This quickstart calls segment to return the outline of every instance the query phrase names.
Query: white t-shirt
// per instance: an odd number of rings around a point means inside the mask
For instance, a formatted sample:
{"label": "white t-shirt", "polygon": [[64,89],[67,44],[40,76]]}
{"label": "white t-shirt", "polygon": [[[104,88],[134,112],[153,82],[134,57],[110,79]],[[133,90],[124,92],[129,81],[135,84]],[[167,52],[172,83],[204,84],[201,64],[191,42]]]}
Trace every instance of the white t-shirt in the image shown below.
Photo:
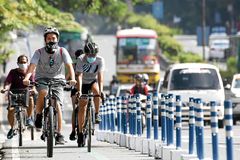
{"label": "white t-shirt", "polygon": [[96,59],[93,63],[89,63],[87,60],[87,58],[84,54],[77,59],[76,72],[81,73],[83,73],[83,77],[82,82],[84,84],[89,84],[93,82],[93,81],[97,79],[97,74],[100,72],[104,71],[105,66],[104,59],[100,56],[98,56],[97,54]]}
{"label": "white t-shirt", "polygon": [[50,54],[46,52],[44,47],[35,51],[35,52],[32,58],[31,59],[31,63],[37,65],[36,70],[35,78],[37,79],[42,78],[48,78],[65,79],[65,68],[64,64],[71,64],[72,62],[72,60],[68,52],[65,48],[61,47],[62,48],[62,52],[60,54],[60,46],[54,54]]}

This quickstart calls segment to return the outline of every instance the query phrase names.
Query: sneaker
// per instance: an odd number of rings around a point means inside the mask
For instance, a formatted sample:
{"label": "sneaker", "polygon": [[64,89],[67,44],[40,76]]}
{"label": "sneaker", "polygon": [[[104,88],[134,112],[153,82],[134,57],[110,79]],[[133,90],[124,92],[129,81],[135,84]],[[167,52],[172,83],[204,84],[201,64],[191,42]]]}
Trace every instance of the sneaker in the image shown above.
{"label": "sneaker", "polygon": [[99,114],[97,112],[95,115],[95,123],[99,124],[97,123],[101,122],[101,118]]}
{"label": "sneaker", "polygon": [[76,140],[76,132],[74,131],[72,131],[69,137],[70,140],[72,141]]}
{"label": "sneaker", "polygon": [[15,135],[14,130],[15,129],[11,128],[8,133],[7,136],[8,139],[14,138],[12,137]]}
{"label": "sneaker", "polygon": [[36,117],[35,123],[35,127],[39,129],[40,128],[42,128],[42,114],[37,114]]}
{"label": "sneaker", "polygon": [[33,127],[34,125],[33,120],[31,118],[27,118],[26,122],[26,126]]}
{"label": "sneaker", "polygon": [[64,136],[59,133],[58,132],[55,138],[56,142],[56,144],[64,144],[65,143]]}
{"label": "sneaker", "polygon": [[81,131],[78,135],[78,141],[77,139],[78,147],[84,147],[85,145],[85,137]]}

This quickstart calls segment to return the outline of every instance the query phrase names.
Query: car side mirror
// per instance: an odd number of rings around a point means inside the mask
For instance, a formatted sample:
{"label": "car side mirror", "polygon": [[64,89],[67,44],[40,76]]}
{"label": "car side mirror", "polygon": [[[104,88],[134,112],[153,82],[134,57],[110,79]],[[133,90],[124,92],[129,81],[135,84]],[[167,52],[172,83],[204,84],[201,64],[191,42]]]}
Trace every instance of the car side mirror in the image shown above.
{"label": "car side mirror", "polygon": [[230,90],[231,86],[232,85],[228,84],[224,87],[226,90]]}

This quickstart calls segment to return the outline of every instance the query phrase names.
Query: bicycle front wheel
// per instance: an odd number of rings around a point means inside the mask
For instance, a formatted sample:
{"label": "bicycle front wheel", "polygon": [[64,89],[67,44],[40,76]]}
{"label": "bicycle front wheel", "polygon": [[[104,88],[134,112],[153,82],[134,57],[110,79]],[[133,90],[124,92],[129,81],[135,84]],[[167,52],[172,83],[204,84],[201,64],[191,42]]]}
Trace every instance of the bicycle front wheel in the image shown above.
{"label": "bicycle front wheel", "polygon": [[46,118],[47,122],[46,125],[47,123],[47,157],[52,157],[53,155],[53,146],[54,132],[53,117],[54,113],[52,105],[51,107],[50,105],[48,109],[47,120]]}
{"label": "bicycle front wheel", "polygon": [[22,121],[23,123],[23,116],[22,112],[18,112],[18,119],[19,117],[18,122],[18,127],[19,141],[19,146],[22,146],[22,138],[23,126]]}
{"label": "bicycle front wheel", "polygon": [[91,152],[91,143],[92,129],[92,109],[93,108],[89,107],[88,118],[88,152]]}

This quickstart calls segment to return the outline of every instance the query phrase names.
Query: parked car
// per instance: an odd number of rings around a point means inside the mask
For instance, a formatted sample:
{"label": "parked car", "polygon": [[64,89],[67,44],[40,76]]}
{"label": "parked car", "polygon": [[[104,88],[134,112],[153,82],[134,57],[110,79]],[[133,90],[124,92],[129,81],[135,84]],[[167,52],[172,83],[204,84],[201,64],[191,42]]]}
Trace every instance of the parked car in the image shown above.
{"label": "parked car", "polygon": [[233,124],[235,125],[238,119],[239,121],[240,119],[240,74],[235,74],[232,79],[232,80],[231,84],[227,84],[225,87],[225,90],[226,100],[230,100],[232,102],[233,112]]}
{"label": "parked car", "polygon": [[196,63],[182,63],[180,64],[175,64],[169,67],[165,74],[162,86],[161,85],[160,92],[163,93],[172,93],[174,96],[179,95],[181,96],[183,106],[182,109],[182,120],[187,121],[189,120],[188,116],[189,112],[189,105],[188,107],[190,97],[197,98],[201,98],[203,102],[204,118],[204,122],[209,122],[211,118],[210,113],[210,101],[216,101],[218,109],[219,128],[223,128],[224,124],[223,125],[224,111],[224,98],[225,100],[224,89],[222,79],[220,75],[219,70],[216,66],[210,64]]}
{"label": "parked car", "polygon": [[130,91],[131,87],[132,89],[133,84],[123,84],[119,85],[117,90],[116,97],[120,96],[129,95]]}
{"label": "parked car", "polygon": [[222,60],[226,59],[226,53],[229,48],[229,39],[215,39],[211,41],[210,40],[209,49],[209,58],[208,58],[210,61],[214,59]]}

